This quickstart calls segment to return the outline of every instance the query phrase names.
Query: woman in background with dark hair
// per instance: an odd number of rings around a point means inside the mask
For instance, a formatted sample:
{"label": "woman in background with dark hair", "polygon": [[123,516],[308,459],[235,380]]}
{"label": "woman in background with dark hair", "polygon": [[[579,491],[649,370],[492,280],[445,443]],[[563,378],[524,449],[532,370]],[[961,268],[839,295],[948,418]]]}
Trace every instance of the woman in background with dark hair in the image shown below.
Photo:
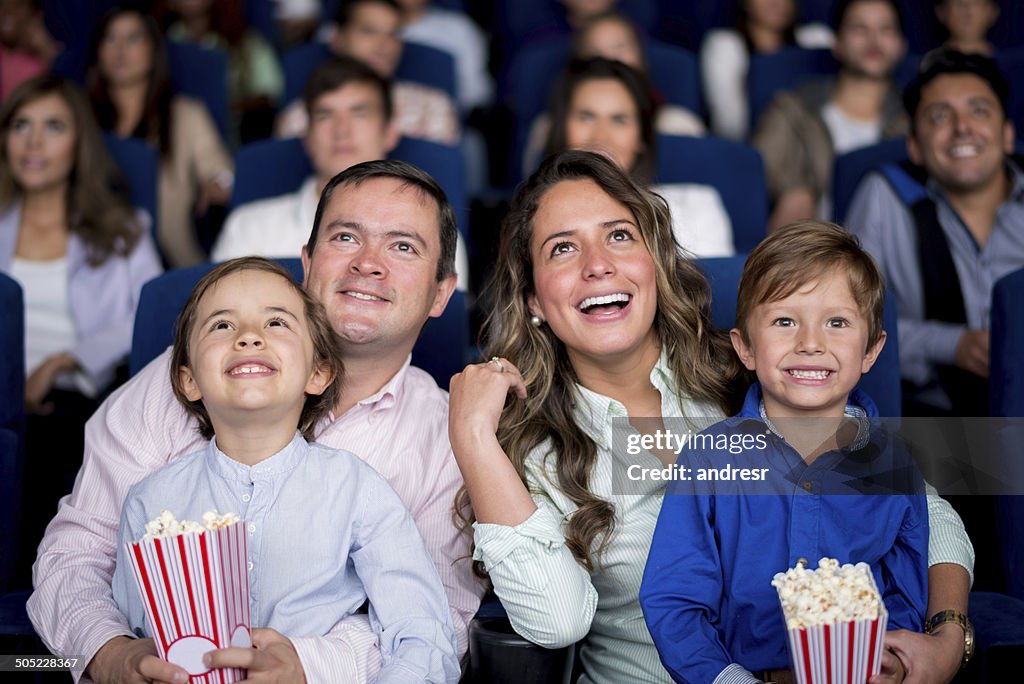
{"label": "woman in background with dark hair", "polygon": [[139,220],[123,197],[111,189],[123,184],[104,146],[87,100],[75,85],[56,76],[44,75],[22,83],[0,109],[0,269],[22,284],[25,304],[26,358],[25,396],[27,413],[25,488],[27,492],[23,557],[30,562],[46,521],[54,514],[57,498],[69,491],[83,452],[83,425],[115,378],[115,370],[130,351],[135,311],[142,285],[162,271],[146,222]]}
{"label": "woman in background with dark hair", "polygon": [[[618,61],[596,58],[570,63],[551,101],[548,118],[551,123],[544,151],[545,156],[571,149],[599,151],[609,156],[638,183],[648,187],[654,178],[656,160],[655,105],[647,79],[639,72]],[[728,256],[734,254],[731,224],[717,191],[709,186],[689,183],[656,184],[649,188],[663,197],[670,207],[673,232],[677,241],[692,254],[703,257]]]}
{"label": "woman in background with dark hair", "polygon": [[798,9],[796,0],[738,0],[738,23],[735,29],[722,28],[709,31],[701,46],[700,57],[705,97],[709,108],[712,131],[717,135],[736,140],[747,140],[753,123],[749,121],[749,104],[747,100],[747,75],[751,56],[775,52],[788,46],[799,46],[805,48],[830,48],[834,39],[830,28],[820,24],[796,25]]}
{"label": "woman in background with dark hair", "polygon": [[193,216],[205,214],[209,204],[227,204],[233,182],[233,164],[203,104],[171,93],[167,55],[162,37],[153,19],[137,8],[125,7],[112,9],[101,21],[95,34],[87,80],[90,99],[101,127],[121,137],[139,138],[157,147],[160,155],[157,231],[160,246],[170,266],[179,267],[205,262],[207,258],[196,237]]}

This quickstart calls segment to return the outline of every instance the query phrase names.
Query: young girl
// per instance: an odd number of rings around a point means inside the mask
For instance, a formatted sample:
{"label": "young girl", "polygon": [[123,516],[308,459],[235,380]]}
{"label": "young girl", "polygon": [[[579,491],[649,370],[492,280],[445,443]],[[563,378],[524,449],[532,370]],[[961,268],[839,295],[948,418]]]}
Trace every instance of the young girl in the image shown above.
{"label": "young girl", "polygon": [[[171,365],[171,380],[176,396],[199,423],[201,434],[212,439],[207,448],[173,462],[131,488],[121,515],[119,560],[113,582],[114,598],[136,633],[149,635],[142,604],[122,546],[143,536],[146,524],[165,508],[181,518],[198,519],[210,508],[238,514],[246,523],[252,625],[256,652],[232,649],[212,653],[210,665],[268,669],[258,651],[277,647],[297,659],[309,679],[332,680],[339,672],[329,668],[333,658],[350,651],[340,632],[343,619],[353,615],[369,599],[369,621],[377,635],[384,664],[378,681],[412,673],[417,681],[457,681],[460,671],[445,593],[409,513],[383,478],[354,455],[306,442],[316,424],[337,403],[342,369],[336,338],[321,305],[302,290],[278,264],[255,256],[220,264],[199,282],[179,318]],[[361,682],[382,663],[359,663]]]}

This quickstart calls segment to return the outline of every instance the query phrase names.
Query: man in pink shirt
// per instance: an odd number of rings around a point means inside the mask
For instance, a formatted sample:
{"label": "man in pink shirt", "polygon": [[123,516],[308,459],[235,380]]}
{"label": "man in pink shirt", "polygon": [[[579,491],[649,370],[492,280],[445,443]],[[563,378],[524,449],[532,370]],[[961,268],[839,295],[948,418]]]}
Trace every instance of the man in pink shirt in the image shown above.
{"label": "man in pink shirt", "polygon": [[[471,574],[470,537],[453,523],[453,502],[462,482],[447,436],[448,397],[426,373],[409,365],[410,353],[426,319],[441,315],[455,286],[454,259],[457,233],[453,210],[432,178],[414,167],[397,161],[374,161],[351,167],[328,184],[321,197],[309,242],[303,249],[304,286],[321,301],[344,344],[345,372],[342,400],[317,430],[317,442],[356,453],[386,478],[411,511],[445,587],[459,639],[460,654],[465,653],[467,626],[478,606],[484,588]],[[106,401],[86,425],[84,462],[72,494],[64,498],[43,539],[34,569],[35,591],[28,603],[28,612],[41,638],[54,653],[82,655],[90,662],[84,674],[95,681],[185,681],[185,671],[158,659],[152,640],[136,638],[112,601],[111,586],[120,508],[129,487],[170,460],[197,450],[203,441],[191,419],[174,398],[169,381],[169,352],[165,352]],[[381,666],[377,638],[364,615],[341,621],[327,636],[278,641],[247,652],[217,651],[214,665],[244,667],[287,679],[287,674],[312,681],[368,681]]]}

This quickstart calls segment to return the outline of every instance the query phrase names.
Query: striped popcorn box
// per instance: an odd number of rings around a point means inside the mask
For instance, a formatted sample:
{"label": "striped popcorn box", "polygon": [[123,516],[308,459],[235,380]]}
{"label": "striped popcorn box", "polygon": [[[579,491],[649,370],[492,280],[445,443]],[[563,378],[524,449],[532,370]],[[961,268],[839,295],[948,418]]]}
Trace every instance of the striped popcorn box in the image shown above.
{"label": "striped popcorn box", "polygon": [[845,621],[788,630],[788,640],[795,676],[799,684],[863,684],[880,670],[888,615],[883,608],[877,618],[870,620]]}
{"label": "striped popcorn box", "polygon": [[150,539],[125,545],[160,657],[185,669],[191,676],[190,682],[208,684],[227,684],[245,679],[247,670],[237,668],[207,669],[202,663],[202,656],[211,650],[228,647],[251,647],[248,579],[246,565],[247,556],[244,523],[236,523],[218,529]]}
{"label": "striped popcorn box", "polygon": [[888,615],[869,566],[864,563],[840,565],[836,559],[822,558],[817,570],[807,570],[801,559],[795,568],[775,575],[772,584],[777,588],[786,623],[789,649],[794,673],[799,684],[865,684],[869,677],[880,672]]}

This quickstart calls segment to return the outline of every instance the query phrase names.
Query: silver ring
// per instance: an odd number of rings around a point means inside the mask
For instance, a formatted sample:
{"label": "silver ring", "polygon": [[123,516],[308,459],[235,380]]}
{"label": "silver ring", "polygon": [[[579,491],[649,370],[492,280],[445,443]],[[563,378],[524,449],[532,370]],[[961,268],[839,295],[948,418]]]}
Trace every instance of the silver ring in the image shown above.
{"label": "silver ring", "polygon": [[506,369],[504,365],[500,359],[496,355],[488,361],[494,363],[497,367],[499,373],[504,373]]}

